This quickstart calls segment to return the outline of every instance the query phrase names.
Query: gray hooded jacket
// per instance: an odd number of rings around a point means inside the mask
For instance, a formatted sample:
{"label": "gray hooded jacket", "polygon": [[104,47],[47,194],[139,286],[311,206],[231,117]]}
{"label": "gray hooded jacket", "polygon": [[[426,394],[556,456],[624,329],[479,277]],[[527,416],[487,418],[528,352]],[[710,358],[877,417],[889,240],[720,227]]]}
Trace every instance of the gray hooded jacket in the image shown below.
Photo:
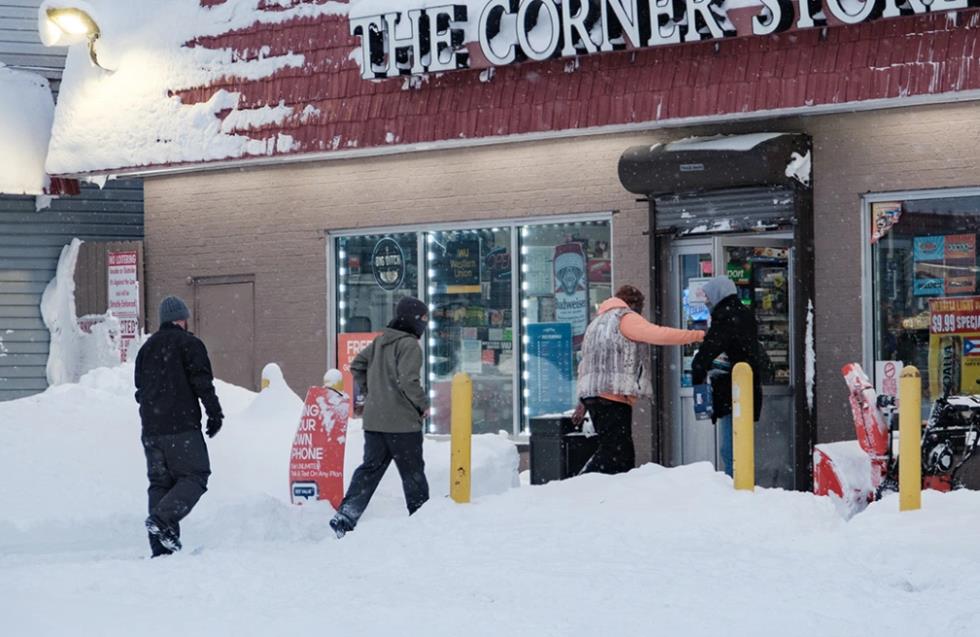
{"label": "gray hooded jacket", "polygon": [[387,327],[381,334],[351,362],[352,375],[366,396],[363,416],[364,430],[387,433],[416,433],[421,430],[422,416],[429,406],[429,401],[421,382],[422,350],[417,338],[411,334]]}

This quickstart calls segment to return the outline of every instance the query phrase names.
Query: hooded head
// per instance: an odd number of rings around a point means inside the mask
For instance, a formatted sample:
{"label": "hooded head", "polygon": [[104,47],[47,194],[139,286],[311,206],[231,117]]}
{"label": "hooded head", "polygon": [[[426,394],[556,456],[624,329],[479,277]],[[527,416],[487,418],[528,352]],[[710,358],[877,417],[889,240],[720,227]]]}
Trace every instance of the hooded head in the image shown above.
{"label": "hooded head", "polygon": [[159,321],[160,325],[183,320],[186,321],[190,316],[189,310],[185,302],[177,296],[168,296],[161,301],[159,315]]}
{"label": "hooded head", "polygon": [[388,325],[387,327],[408,333],[413,334],[416,338],[420,338],[426,329],[428,321],[428,306],[422,301],[413,297],[405,297],[400,300],[396,307],[395,317]]}
{"label": "hooded head", "polygon": [[722,301],[728,297],[737,294],[737,289],[733,281],[725,276],[716,276],[707,282],[702,288],[707,300],[708,308],[714,308]]}

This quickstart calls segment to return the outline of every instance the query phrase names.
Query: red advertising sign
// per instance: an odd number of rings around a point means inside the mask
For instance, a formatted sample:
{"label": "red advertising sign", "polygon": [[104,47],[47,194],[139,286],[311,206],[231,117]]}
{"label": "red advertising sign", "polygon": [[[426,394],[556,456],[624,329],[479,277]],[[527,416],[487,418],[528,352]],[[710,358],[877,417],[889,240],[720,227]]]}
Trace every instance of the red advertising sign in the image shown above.
{"label": "red advertising sign", "polygon": [[930,299],[930,334],[970,334],[980,332],[980,297],[975,296],[971,297]]}
{"label": "red advertising sign", "polygon": [[946,235],[945,240],[945,291],[946,295],[963,294],[973,294],[976,290],[976,234],[963,234],[961,235]]}
{"label": "red advertising sign", "polygon": [[131,342],[137,338],[139,331],[139,284],[137,279],[138,267],[138,254],[135,250],[107,253],[108,291],[108,311],[119,321],[121,342],[120,353],[121,362],[126,362],[128,348]]}
{"label": "red advertising sign", "polygon": [[290,464],[290,489],[291,501],[295,504],[320,500],[329,500],[335,509],[339,508],[343,495],[344,458],[349,412],[349,399],[347,395],[328,388],[312,387],[308,391],[298,429],[292,445]]}
{"label": "red advertising sign", "polygon": [[369,333],[343,333],[338,335],[337,366],[343,374],[345,390],[351,398],[351,413],[357,397],[357,390],[354,385],[354,381],[350,369],[350,365],[359,353],[369,346],[373,340],[382,333],[376,332]]}

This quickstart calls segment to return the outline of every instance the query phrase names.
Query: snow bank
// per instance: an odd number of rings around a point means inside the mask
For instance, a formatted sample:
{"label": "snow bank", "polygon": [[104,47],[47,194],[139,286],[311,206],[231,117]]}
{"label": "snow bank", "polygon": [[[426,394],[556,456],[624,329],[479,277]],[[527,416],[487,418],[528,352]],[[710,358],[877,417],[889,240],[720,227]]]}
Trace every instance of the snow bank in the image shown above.
{"label": "snow bank", "polygon": [[48,81],[36,74],[10,69],[0,62],[0,194],[19,195],[43,195],[48,184],[48,179],[44,168],[54,115],[54,103]]}
{"label": "snow bank", "polygon": [[[91,529],[92,537],[139,537],[145,504],[145,466],[140,439],[140,427],[133,380],[134,363],[113,368],[95,369],[77,383],[52,387],[40,395],[0,404],[0,503],[0,553],[10,544],[59,539],[72,524]],[[299,532],[295,525],[312,519],[318,529],[329,504],[304,513],[289,503],[289,462],[291,447],[302,409],[302,401],[284,383],[278,389],[258,394],[217,380],[216,387],[226,418],[222,431],[209,443],[213,474],[208,492],[187,528],[198,528],[202,538],[219,538],[233,526],[237,537],[261,537]],[[499,493],[518,485],[518,456],[515,445],[504,437],[486,435],[473,437],[473,494],[476,498]],[[425,440],[426,471],[434,499],[448,496],[450,455],[448,440]],[[393,469],[385,478],[365,519],[405,515],[403,496],[397,474]],[[358,420],[350,424],[345,463],[345,484],[361,460],[364,437]],[[255,509],[263,512],[256,521]]]}
{"label": "snow bank", "polygon": [[42,296],[41,305],[42,318],[50,333],[50,344],[46,372],[49,385],[77,382],[86,372],[99,367],[117,365],[120,360],[120,348],[122,344],[119,321],[110,314],[100,318],[92,325],[90,333],[80,328],[76,314],[74,274],[79,251],[82,241],[76,238],[62,250],[55,277],[49,282]]}
{"label": "snow bank", "polygon": [[[112,73],[91,65],[87,44],[78,44],[70,48],[59,96],[47,166],[50,174],[68,174],[125,167],[202,161],[263,155],[288,150],[292,141],[253,130],[257,126],[282,122],[294,113],[291,107],[242,108],[240,93],[220,89],[205,103],[183,104],[177,91],[210,85],[221,78],[263,79],[279,70],[304,66],[304,56],[293,54],[271,56],[260,51],[256,59],[241,59],[233,50],[183,46],[198,37],[218,35],[259,23],[274,24],[295,18],[347,12],[346,2],[271,3],[266,0],[227,0],[205,9],[198,0],[173,0],[158,2],[151,0],[90,0],[86,5],[102,31],[95,48],[100,64]],[[44,9],[66,3],[49,0],[40,7],[39,20],[45,25]],[[265,11],[259,8],[279,4]]]}

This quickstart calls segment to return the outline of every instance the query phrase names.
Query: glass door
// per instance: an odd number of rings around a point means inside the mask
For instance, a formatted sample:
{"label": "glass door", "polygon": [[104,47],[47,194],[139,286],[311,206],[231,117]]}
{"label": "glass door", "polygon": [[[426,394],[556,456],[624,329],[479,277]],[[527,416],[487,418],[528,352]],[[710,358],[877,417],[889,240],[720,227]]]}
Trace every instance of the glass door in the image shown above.
{"label": "glass door", "polygon": [[[676,464],[685,464],[702,461],[716,462],[716,444],[714,428],[710,421],[696,420],[694,416],[691,364],[696,350],[696,344],[682,347],[671,347],[668,356],[672,363],[667,397],[673,405],[672,456]],[[714,246],[712,239],[674,242],[671,252],[669,299],[669,310],[663,315],[671,321],[673,326],[688,329],[707,329],[709,316],[701,290],[705,282],[713,276],[715,271]]]}
{"label": "glass door", "polygon": [[[773,381],[764,387],[763,409],[760,422],[756,426],[756,472],[758,485],[794,488],[794,421],[793,372],[797,363],[793,358],[793,345],[796,331],[792,318],[793,297],[792,240],[784,235],[729,236],[674,240],[670,248],[670,279],[668,287],[668,311],[665,316],[672,326],[689,329],[709,329],[710,315],[700,288],[715,275],[727,275],[736,285],[740,300],[755,313],[759,328],[759,338],[773,364]],[[707,461],[719,467],[717,430],[710,420],[698,420],[694,418],[691,366],[698,345],[675,347],[666,355],[671,362],[665,398],[672,406],[671,448],[673,465]]]}
{"label": "glass door", "polygon": [[720,272],[728,276],[736,285],[741,302],[753,311],[757,320],[759,340],[772,362],[772,379],[763,388],[763,411],[755,428],[756,482],[761,486],[793,489],[795,470],[795,407],[793,379],[797,363],[792,355],[797,331],[793,319],[793,248],[791,239],[755,236],[718,238],[717,253]]}

